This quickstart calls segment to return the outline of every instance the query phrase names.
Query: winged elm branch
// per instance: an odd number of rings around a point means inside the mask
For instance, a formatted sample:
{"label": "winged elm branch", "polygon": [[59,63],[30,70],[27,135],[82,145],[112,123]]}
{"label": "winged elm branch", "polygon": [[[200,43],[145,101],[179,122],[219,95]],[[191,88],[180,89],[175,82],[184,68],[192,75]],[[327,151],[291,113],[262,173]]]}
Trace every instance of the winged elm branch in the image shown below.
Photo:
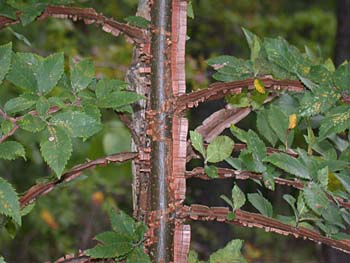
{"label": "winged elm branch", "polygon": [[72,169],[62,175],[60,179],[57,179],[47,183],[38,184],[33,186],[25,192],[23,196],[20,199],[20,204],[21,208],[25,207],[28,204],[34,201],[39,197],[45,195],[53,190],[57,186],[63,183],[69,182],[80,176],[83,171],[94,168],[97,166],[104,166],[110,163],[119,163],[134,159],[138,156],[138,153],[130,152],[125,152],[106,156],[98,159],[74,166]]}
{"label": "winged elm branch", "polygon": [[297,238],[307,239],[318,243],[322,243],[342,251],[346,253],[350,253],[350,242],[346,240],[336,240],[326,237],[315,231],[302,227],[297,227],[283,223],[275,219],[264,216],[260,214],[248,212],[239,209],[235,210],[235,216],[233,220],[228,220],[227,216],[230,211],[228,207],[209,207],[201,205],[192,204],[191,206],[184,206],[180,212],[180,218],[205,221],[215,221],[224,222],[245,227],[254,227],[262,229],[268,232],[272,232],[286,236],[291,235]]}
{"label": "winged elm branch", "polygon": [[[114,20],[96,12],[93,8],[83,8],[60,6],[47,6],[37,20],[42,20],[51,17],[59,18],[64,19],[70,19],[74,21],[82,20],[86,24],[96,24],[102,27],[102,30],[115,36],[117,36],[122,32],[130,41],[141,44],[145,43],[148,37],[146,31]],[[0,29],[9,26],[19,23],[20,19],[18,18],[15,20],[2,16],[0,16]]]}
{"label": "winged elm branch", "polygon": [[[241,180],[254,179],[262,181],[263,179],[262,174],[252,172],[248,171],[242,171],[224,168],[218,168],[218,179],[222,179],[233,178]],[[282,178],[276,177],[274,180],[276,184],[290,186],[297,189],[302,190],[305,186],[303,182],[298,180],[290,180]],[[205,173],[204,168],[198,167],[190,171],[186,171],[186,178],[199,178],[203,180],[210,180],[214,178],[211,178]],[[340,198],[336,198],[335,200],[339,205],[348,209],[350,208],[350,203],[347,202]],[[329,199],[333,201],[334,197],[328,196]]]}

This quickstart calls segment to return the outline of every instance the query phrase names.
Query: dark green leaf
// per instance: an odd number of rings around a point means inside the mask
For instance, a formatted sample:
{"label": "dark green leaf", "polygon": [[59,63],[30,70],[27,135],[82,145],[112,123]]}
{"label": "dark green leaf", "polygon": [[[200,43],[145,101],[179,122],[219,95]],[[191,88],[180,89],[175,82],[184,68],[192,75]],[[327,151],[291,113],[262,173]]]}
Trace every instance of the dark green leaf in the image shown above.
{"label": "dark green leaf", "polygon": [[296,199],[292,196],[288,194],[284,194],[286,195],[283,195],[283,199],[287,201],[288,205],[289,204],[293,211],[295,216],[295,219],[299,218],[298,217],[298,211],[296,207]]}
{"label": "dark green leaf", "polygon": [[14,141],[6,141],[0,144],[0,159],[11,160],[13,160],[17,158],[18,157],[23,157],[25,160],[25,150],[23,146],[19,143]]}
{"label": "dark green leaf", "polygon": [[204,169],[206,174],[211,178],[218,178],[218,171],[217,167],[210,165],[211,166],[205,165]]}
{"label": "dark green leaf", "polygon": [[[19,200],[16,192],[12,186],[12,185],[7,182],[7,181],[0,177],[0,214],[2,214],[11,218],[19,225],[21,225],[21,221],[20,208]],[[0,148],[0,155],[2,151]],[[2,145],[1,143],[0,146]]]}
{"label": "dark green leaf", "polygon": [[130,25],[145,29],[150,25],[150,21],[144,18],[145,17],[135,16],[130,16],[126,18],[125,17],[125,21],[127,21]]}
{"label": "dark green leaf", "polygon": [[262,214],[268,217],[272,217],[273,213],[273,209],[271,203],[265,198],[260,194],[256,193],[252,193],[254,194],[248,194],[248,199],[251,204]]}
{"label": "dark green leaf", "polygon": [[71,60],[70,64],[71,72],[71,85],[74,92],[76,93],[83,90],[88,87],[88,86],[92,81],[94,77],[94,73],[95,74],[93,61],[90,59],[82,59],[82,60],[75,64]]}
{"label": "dark green leaf", "polygon": [[77,137],[88,138],[100,131],[102,129],[102,125],[94,118],[82,112],[76,111],[68,111],[66,112],[58,113],[51,118],[50,122],[55,125],[57,125],[65,129],[65,131],[69,133],[72,137]]}
{"label": "dark green leaf", "polygon": [[14,20],[18,19],[16,14],[17,10],[3,1],[1,1],[0,4],[0,15],[7,17]]}
{"label": "dark green leaf", "polygon": [[350,67],[349,63],[344,63],[338,67],[334,74],[334,81],[335,85],[344,91],[346,91],[350,92]]}
{"label": "dark green leaf", "polygon": [[42,155],[44,159],[47,163],[54,171],[59,179],[67,163],[70,158],[72,151],[72,144],[71,139],[64,129],[60,127],[48,126],[46,135],[42,139],[40,143],[40,147]]}
{"label": "dark green leaf", "polygon": [[322,188],[318,185],[314,183],[310,183],[308,187],[304,188],[304,200],[307,205],[312,211],[318,215],[320,215],[324,210],[329,208],[330,204],[326,194]]}
{"label": "dark green leaf", "polygon": [[257,128],[260,134],[273,146],[275,146],[278,140],[275,133],[274,132],[271,128],[268,123],[267,114],[268,114],[267,110],[257,111]]}
{"label": "dark green leaf", "polygon": [[111,222],[112,227],[114,231],[120,234],[132,236],[135,230],[135,223],[133,219],[128,215],[122,211],[116,212],[113,210],[112,209],[109,215]]}
{"label": "dark green leaf", "polygon": [[[12,44],[10,41],[10,43],[0,46],[0,85],[8,72],[10,68],[11,63],[12,51]],[[0,7],[1,8],[1,5]],[[1,10],[0,11],[1,13]]]}
{"label": "dark green leaf", "polygon": [[151,263],[151,261],[149,257],[143,250],[143,249],[138,247],[138,248],[133,249],[133,251],[127,256],[126,263]]}
{"label": "dark green leaf", "polygon": [[343,106],[339,106],[335,108],[332,109],[321,122],[321,126],[319,132],[319,136],[318,140],[321,141],[331,134],[338,133],[350,128],[350,113],[349,106],[345,105]]}
{"label": "dark green leaf", "polygon": [[305,179],[311,179],[310,173],[305,165],[297,159],[287,154],[281,153],[274,153],[266,158],[265,157],[265,161],[269,162],[274,165],[283,170],[298,177]]}
{"label": "dark green leaf", "polygon": [[27,114],[16,123],[24,130],[34,133],[38,132],[42,130],[46,127],[46,123],[39,118],[30,114]]}
{"label": "dark green leaf", "polygon": [[36,104],[36,111],[40,117],[45,117],[48,113],[50,105],[48,101],[45,97],[41,96],[40,96]]}
{"label": "dark green leaf", "polygon": [[239,263],[247,263],[247,262],[244,258],[241,252],[242,244],[243,246],[243,242],[244,241],[236,239],[238,240],[233,240],[228,243],[224,248],[218,250],[211,255],[209,259],[209,263]]}
{"label": "dark green leaf", "polygon": [[10,131],[14,128],[14,123],[11,122],[7,120],[3,120],[1,123],[0,129],[3,134],[7,134],[11,132]]}
{"label": "dark green leaf", "polygon": [[6,113],[10,115],[20,112],[25,111],[29,109],[33,106],[34,106],[37,100],[37,97],[30,94],[22,94],[21,96],[11,99],[5,103],[4,109]]}

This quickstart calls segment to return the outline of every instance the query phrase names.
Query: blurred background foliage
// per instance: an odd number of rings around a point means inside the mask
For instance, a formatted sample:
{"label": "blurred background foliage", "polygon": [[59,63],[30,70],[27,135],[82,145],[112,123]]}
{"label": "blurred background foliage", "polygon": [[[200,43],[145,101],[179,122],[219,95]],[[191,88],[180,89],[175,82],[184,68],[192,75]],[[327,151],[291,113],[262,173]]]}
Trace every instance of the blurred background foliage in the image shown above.
{"label": "blurred background foliage", "polygon": [[[311,1],[299,0],[246,0],[242,1],[228,0],[192,0],[195,18],[189,20],[186,66],[188,91],[204,88],[211,82],[211,73],[204,60],[220,54],[232,55],[248,59],[249,51],[241,30],[242,26],[261,36],[282,36],[303,51],[305,45],[326,58],[335,56],[337,22],[336,1],[328,0]],[[12,240],[11,234],[4,231],[0,232],[0,253],[11,263],[19,262],[23,263],[40,262],[56,259],[63,255],[91,247],[94,243],[91,239],[95,234],[109,228],[106,212],[112,207],[120,208],[131,214],[132,210],[131,193],[131,174],[130,163],[121,165],[112,165],[87,172],[80,179],[59,188],[45,197],[38,200],[32,212],[23,219],[23,226]],[[0,30],[0,45],[13,40],[15,51],[30,51],[45,56],[53,52],[64,51],[68,57],[90,57],[94,59],[97,77],[107,76],[123,79],[126,73],[132,57],[132,46],[124,41],[122,37],[114,38],[94,26],[86,26],[80,22],[74,23],[67,20],[49,19],[31,24],[24,28],[19,24],[11,28],[26,37],[30,45],[16,38],[9,29]],[[309,242],[295,240],[258,230],[242,228],[210,223],[194,223],[192,247],[204,258],[233,238],[245,239],[244,253],[249,262],[330,262],[322,247]],[[103,131],[84,143],[77,140],[74,144],[74,153],[67,167],[113,153],[130,150],[130,135],[113,112],[105,112],[103,118],[105,125]],[[38,146],[39,138],[34,138],[28,133],[22,132],[15,135],[26,147],[27,161],[19,160],[12,162],[0,161],[0,175],[11,181],[19,193],[39,181],[48,180],[52,173],[40,157]],[[220,194],[229,194],[233,181],[226,182],[202,183],[192,180],[188,184],[189,200],[208,205],[223,205],[219,198]],[[108,16],[121,20],[128,16],[135,14],[138,0],[95,1],[76,1],[77,6],[92,7]],[[200,108],[191,113],[193,128],[214,109],[223,105],[219,103]],[[15,97],[18,91],[12,87],[0,88],[0,106],[10,98]],[[252,193],[255,186],[242,184],[241,187]],[[208,189],[212,189],[214,199],[208,199]],[[276,189],[280,192],[287,189]]]}

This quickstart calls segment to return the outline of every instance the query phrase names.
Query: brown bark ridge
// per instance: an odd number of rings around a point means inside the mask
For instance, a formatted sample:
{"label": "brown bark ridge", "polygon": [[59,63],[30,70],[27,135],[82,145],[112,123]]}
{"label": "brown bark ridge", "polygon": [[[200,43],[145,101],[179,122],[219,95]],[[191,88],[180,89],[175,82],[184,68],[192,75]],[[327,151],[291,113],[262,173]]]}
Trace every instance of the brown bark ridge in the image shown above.
{"label": "brown bark ridge", "polygon": [[210,207],[202,205],[193,204],[190,206],[184,206],[181,216],[186,219],[206,221],[213,221],[224,222],[245,227],[254,227],[263,229],[267,232],[272,232],[287,236],[291,235],[297,238],[307,239],[320,244],[325,244],[346,253],[350,253],[350,244],[349,240],[336,240],[323,236],[318,232],[302,227],[294,226],[282,223],[279,221],[259,214],[247,212],[239,209],[235,210],[234,215],[234,219],[232,220],[227,219],[229,212],[229,208],[225,207]]}

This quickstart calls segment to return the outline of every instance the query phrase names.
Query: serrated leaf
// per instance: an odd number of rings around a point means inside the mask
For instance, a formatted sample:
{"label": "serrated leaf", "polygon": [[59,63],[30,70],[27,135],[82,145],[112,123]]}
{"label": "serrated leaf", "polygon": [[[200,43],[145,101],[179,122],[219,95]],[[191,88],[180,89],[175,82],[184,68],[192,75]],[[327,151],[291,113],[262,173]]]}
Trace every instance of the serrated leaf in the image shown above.
{"label": "serrated leaf", "polygon": [[298,211],[296,207],[296,200],[292,195],[286,194],[284,196],[283,194],[283,199],[289,204],[292,209],[294,213],[295,219],[299,218],[298,217]]}
{"label": "serrated leaf", "polygon": [[205,165],[204,169],[205,173],[209,176],[207,177],[214,178],[218,178],[218,168],[214,166],[210,165],[211,166]]}
{"label": "serrated leaf", "polygon": [[69,111],[56,114],[51,118],[50,123],[61,127],[73,137],[77,137],[88,138],[100,131],[102,129],[102,125],[94,118],[82,112],[76,111]]}
{"label": "serrated leaf", "polygon": [[241,252],[241,249],[243,244],[243,240],[239,240],[238,239],[230,241],[224,248],[218,250],[211,255],[209,259],[209,263],[247,263]]}
{"label": "serrated leaf", "polygon": [[95,74],[93,61],[90,59],[83,59],[74,65],[72,59],[70,63],[71,73],[70,77],[72,89],[76,93],[83,90],[89,86],[93,79]]}
{"label": "serrated leaf", "polygon": [[273,208],[270,202],[265,198],[261,195],[257,193],[253,193],[253,194],[247,194],[249,202],[262,214],[268,217],[272,217],[273,213]]}
{"label": "serrated leaf", "polygon": [[71,139],[63,128],[59,127],[51,126],[47,126],[47,134],[42,139],[40,143],[40,148],[42,156],[49,166],[53,169],[59,179],[67,163],[70,158],[72,151],[72,144]]}
{"label": "serrated leaf", "polygon": [[46,127],[46,123],[39,118],[30,114],[27,114],[22,117],[17,123],[23,130],[34,133],[41,131]]}
{"label": "serrated leaf", "polygon": [[4,108],[5,112],[10,115],[20,112],[25,111],[32,108],[31,107],[36,104],[36,97],[34,96],[32,96],[31,97],[29,93],[27,97],[25,93],[20,96],[9,100],[5,103]]}
{"label": "serrated leaf", "polygon": [[218,137],[214,138],[212,142],[208,145],[207,150],[207,154],[206,161],[214,163],[219,162],[224,160],[230,156],[234,147],[234,143],[233,140],[226,136],[216,136]]}
{"label": "serrated leaf", "polygon": [[248,30],[244,28],[242,28],[244,34],[250,49],[250,58],[253,62],[258,58],[260,51],[261,42],[258,36],[257,36]]}
{"label": "serrated leaf", "polygon": [[263,142],[253,130],[248,130],[246,137],[247,141],[247,149],[254,154],[254,157],[260,161],[262,161],[266,156],[266,147],[264,143]]}
{"label": "serrated leaf", "polygon": [[0,144],[0,159],[11,160],[13,160],[17,158],[18,157],[23,157],[25,160],[25,150],[23,146],[19,143],[15,141],[6,141]]}
{"label": "serrated leaf", "polygon": [[275,146],[278,140],[275,133],[274,132],[271,128],[268,123],[267,116],[267,110],[257,111],[257,128],[259,133],[273,146]]}
{"label": "serrated leaf", "polygon": [[318,181],[323,188],[324,186],[324,189],[327,189],[328,185],[328,177],[329,171],[328,166],[327,166],[323,168],[318,170],[317,173],[317,177]]}
{"label": "serrated leaf", "polygon": [[[113,258],[117,257],[124,256],[132,250],[133,246],[132,241],[128,238],[130,237],[126,236],[117,235],[115,238],[108,243],[102,244],[95,247],[91,249],[89,249],[85,251],[87,255],[93,258]],[[110,232],[114,234],[116,233],[112,232]]]}
{"label": "serrated leaf", "polygon": [[304,201],[304,193],[301,191],[300,191],[298,196],[297,203],[297,209],[299,216],[300,216],[307,213],[309,210]]}
{"label": "serrated leaf", "polygon": [[349,106],[345,105],[343,106],[339,106],[331,110],[321,122],[321,125],[319,131],[319,136],[318,140],[320,141],[324,139],[328,136],[335,133],[338,133],[350,128],[350,113]]}
{"label": "serrated leaf", "polygon": [[64,57],[63,53],[57,53],[49,56],[44,59],[40,65],[35,71],[38,85],[38,91],[42,94],[46,94],[52,90],[52,88],[56,86],[62,75],[64,70]]}
{"label": "serrated leaf", "polygon": [[140,221],[135,224],[135,229],[133,235],[134,240],[136,240],[138,242],[143,240],[144,238],[145,233],[146,233],[148,228],[146,224],[144,222]]}
{"label": "serrated leaf", "polygon": [[0,46],[0,85],[8,72],[10,68],[11,63],[12,51],[12,44],[10,41],[10,43],[3,45]]}
{"label": "serrated leaf", "polygon": [[144,97],[133,92],[123,91],[116,91],[111,93],[110,93],[105,96],[101,97],[98,98],[97,103],[99,107],[104,108],[118,108],[135,102],[139,100],[144,98]]}
{"label": "serrated leaf", "polygon": [[48,101],[45,97],[41,96],[40,96],[36,104],[36,112],[37,112],[39,116],[44,117],[47,115],[48,111],[50,106]]}
{"label": "serrated leaf", "polygon": [[112,229],[119,234],[128,235],[132,236],[135,230],[135,223],[133,219],[128,215],[122,211],[116,212],[112,209],[109,215],[111,221]]}
{"label": "serrated leaf", "polygon": [[127,21],[130,25],[145,29],[150,25],[150,21],[144,18],[145,17],[135,16],[130,16],[126,18],[125,17],[125,21]]}
{"label": "serrated leaf", "polygon": [[134,249],[133,250],[130,254],[127,255],[126,263],[151,263],[151,261],[148,255],[144,252],[142,248],[138,247]]}
{"label": "serrated leaf", "polygon": [[234,210],[236,209],[240,209],[245,203],[246,202],[246,198],[245,195],[237,185],[235,185],[232,189],[232,194],[233,206]]}
{"label": "serrated leaf", "polygon": [[279,168],[291,174],[304,179],[311,179],[310,173],[307,168],[302,162],[295,158],[287,154],[281,153],[274,153],[266,158],[265,157],[265,161],[269,162]]}
{"label": "serrated leaf", "polygon": [[322,188],[318,185],[314,183],[310,183],[309,186],[304,188],[304,200],[307,205],[312,211],[318,215],[321,215],[322,211],[329,208],[330,204],[326,194]]}
{"label": "serrated leaf", "polygon": [[[289,124],[289,116],[285,113],[278,107],[273,105],[272,104],[270,108],[267,112],[267,116],[268,122],[269,125],[276,134],[279,140],[280,140],[284,145],[286,141],[286,137]],[[288,147],[292,144],[294,136],[294,130],[293,130],[289,132],[288,141]]]}
{"label": "serrated leaf", "polygon": [[1,123],[1,127],[0,128],[2,129],[0,129],[3,134],[7,134],[11,132],[10,131],[14,128],[14,123],[11,122],[7,120],[3,120]]}
{"label": "serrated leaf", "polygon": [[279,176],[277,174],[275,169],[271,166],[267,166],[266,172],[265,170],[262,175],[263,177],[263,182],[266,188],[267,188],[272,191],[276,190],[275,189],[275,182],[274,178]]}
{"label": "serrated leaf", "polygon": [[14,20],[18,19],[16,14],[17,10],[3,1],[1,1],[0,4],[0,15],[7,17]]}
{"label": "serrated leaf", "polygon": [[6,79],[8,80],[15,85],[22,88],[32,91],[36,91],[37,85],[37,81],[36,79],[33,71],[31,62],[28,62],[18,53],[12,55],[12,63],[11,68],[8,74]]}
{"label": "serrated leaf", "polygon": [[322,217],[330,224],[340,227],[345,230],[346,228],[344,224],[342,216],[340,211],[338,207],[336,207],[336,205],[331,204],[327,209],[323,210],[322,211]]}
{"label": "serrated leaf", "polygon": [[16,7],[21,11],[20,15],[20,19],[23,26],[25,26],[34,21],[42,12],[47,5],[47,3],[36,3],[31,2],[29,3],[22,3],[16,4]]}
{"label": "serrated leaf", "polygon": [[334,73],[334,81],[335,85],[344,91],[346,91],[350,92],[350,64],[348,63],[342,63],[344,64],[340,65]]}
{"label": "serrated leaf", "polygon": [[[0,214],[2,214],[11,218],[20,226],[21,224],[20,206],[18,197],[16,192],[10,183],[9,183],[4,179],[0,177]],[[0,152],[1,154],[1,150],[0,148]],[[2,145],[1,143],[0,146]]]}
{"label": "serrated leaf", "polygon": [[206,151],[204,147],[203,140],[203,138],[201,134],[196,131],[190,131],[190,136],[191,142],[194,148],[205,158],[206,158]]}
{"label": "serrated leaf", "polygon": [[239,156],[239,159],[243,164],[245,170],[251,171],[259,173],[264,173],[266,170],[266,168],[261,160],[257,159],[255,155],[251,152],[246,149],[242,150]]}

